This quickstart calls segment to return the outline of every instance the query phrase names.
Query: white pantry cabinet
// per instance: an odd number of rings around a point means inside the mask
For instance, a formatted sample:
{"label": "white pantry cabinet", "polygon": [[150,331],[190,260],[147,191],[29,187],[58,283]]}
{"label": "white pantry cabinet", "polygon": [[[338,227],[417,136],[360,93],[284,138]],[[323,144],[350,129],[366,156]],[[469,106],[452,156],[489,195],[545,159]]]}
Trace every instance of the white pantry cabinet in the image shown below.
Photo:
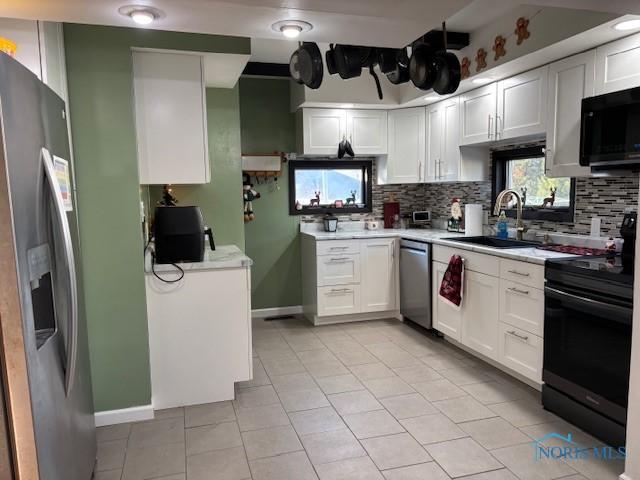
{"label": "white pantry cabinet", "polygon": [[141,184],[204,184],[210,181],[204,74],[202,56],[194,54],[133,50],[133,74],[139,179]]}
{"label": "white pantry cabinet", "polygon": [[460,96],[461,122],[461,126],[460,145],[470,145],[487,143],[495,140],[497,88],[497,83],[493,83],[480,88],[465,93]]}
{"label": "white pantry cabinet", "polygon": [[636,34],[631,36],[606,44],[596,48],[596,64],[595,87],[595,95],[599,95],[640,86],[640,52],[640,34]]}
{"label": "white pantry cabinet", "polygon": [[547,109],[546,154],[546,176],[551,177],[584,177],[590,175],[590,168],[579,165],[580,145],[581,109],[582,98],[594,96],[594,86],[596,55],[596,51],[592,50],[559,61],[550,65],[549,70]]}
{"label": "white pantry cabinet", "polygon": [[356,155],[381,155],[387,153],[387,127],[388,115],[386,111],[374,110],[346,110],[346,126],[347,136]]}
{"label": "white pantry cabinet", "polygon": [[424,181],[424,173],[426,152],[425,137],[426,131],[425,127],[426,117],[426,111],[424,107],[410,108],[390,111],[388,115],[388,141],[387,176],[386,183],[390,184],[405,183],[419,183]]}
{"label": "white pantry cabinet", "polygon": [[316,241],[312,235],[302,234],[302,273],[303,309],[306,317],[316,325],[399,316],[399,278],[397,254],[397,241],[395,237],[370,239],[330,240]]}
{"label": "white pantry cabinet", "polygon": [[546,99],[548,74],[549,66],[545,66],[497,82],[497,115],[495,121],[495,140],[503,140],[544,134],[546,126],[546,110],[547,106]]}

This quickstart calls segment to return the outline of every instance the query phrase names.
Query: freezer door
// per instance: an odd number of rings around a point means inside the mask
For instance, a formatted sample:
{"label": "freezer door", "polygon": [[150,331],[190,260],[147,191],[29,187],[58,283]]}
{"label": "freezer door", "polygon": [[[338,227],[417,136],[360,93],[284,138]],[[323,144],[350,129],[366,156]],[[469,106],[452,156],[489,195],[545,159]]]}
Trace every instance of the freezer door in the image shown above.
{"label": "freezer door", "polygon": [[[79,278],[79,247],[75,209],[68,211],[60,201],[60,178],[54,162],[55,158],[70,159],[64,102],[30,72],[7,56],[0,54],[0,117],[10,192],[16,264],[18,276],[37,451],[41,478],[49,480],[90,480],[94,464],[96,448],[85,317]],[[73,192],[70,188],[68,193],[73,201]]]}

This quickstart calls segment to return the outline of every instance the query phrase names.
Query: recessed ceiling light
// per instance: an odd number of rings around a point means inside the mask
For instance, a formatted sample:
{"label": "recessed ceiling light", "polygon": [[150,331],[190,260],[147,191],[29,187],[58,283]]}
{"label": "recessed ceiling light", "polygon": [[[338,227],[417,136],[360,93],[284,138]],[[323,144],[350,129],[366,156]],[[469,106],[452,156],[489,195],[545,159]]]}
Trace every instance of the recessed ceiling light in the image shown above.
{"label": "recessed ceiling light", "polygon": [[284,37],[292,39],[297,38],[301,33],[309,31],[313,28],[311,24],[307,22],[296,20],[284,20],[275,23],[271,26],[272,30],[281,33]]}
{"label": "recessed ceiling light", "polygon": [[477,84],[484,84],[489,83],[493,80],[491,78],[485,77],[478,77],[472,79],[472,83]]}
{"label": "recessed ceiling light", "polygon": [[138,25],[148,25],[160,18],[164,18],[164,13],[160,10],[152,7],[141,5],[127,5],[119,8],[118,12],[122,15],[129,17]]}
{"label": "recessed ceiling light", "polygon": [[616,24],[613,27],[615,30],[624,31],[632,30],[640,28],[640,19],[633,19],[631,20],[623,21]]}

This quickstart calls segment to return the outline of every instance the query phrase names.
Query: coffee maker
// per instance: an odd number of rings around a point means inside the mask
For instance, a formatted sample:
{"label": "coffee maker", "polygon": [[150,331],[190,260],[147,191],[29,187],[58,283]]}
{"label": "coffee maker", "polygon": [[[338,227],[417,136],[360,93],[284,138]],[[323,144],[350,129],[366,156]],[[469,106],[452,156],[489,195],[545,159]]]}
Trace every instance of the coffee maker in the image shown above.
{"label": "coffee maker", "polygon": [[621,236],[624,240],[622,250],[621,258],[624,269],[628,271],[633,271],[635,252],[636,230],[637,216],[637,212],[631,212],[623,214],[624,215],[620,231]]}

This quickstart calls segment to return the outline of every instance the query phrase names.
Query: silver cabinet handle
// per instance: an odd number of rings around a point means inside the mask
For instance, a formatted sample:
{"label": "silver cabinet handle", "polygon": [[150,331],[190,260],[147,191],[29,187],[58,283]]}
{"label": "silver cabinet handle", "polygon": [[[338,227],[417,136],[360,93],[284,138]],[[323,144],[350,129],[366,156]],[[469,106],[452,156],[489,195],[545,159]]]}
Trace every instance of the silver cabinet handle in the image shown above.
{"label": "silver cabinet handle", "polygon": [[351,292],[351,289],[347,288],[343,288],[339,289],[332,289],[328,292],[331,293],[344,293]]}
{"label": "silver cabinet handle", "polygon": [[529,277],[530,275],[530,273],[525,273],[514,270],[509,270],[508,273],[510,273],[518,275],[525,277]]}
{"label": "silver cabinet handle", "polygon": [[65,208],[50,152],[45,148],[41,148],[41,157],[48,185],[51,190],[60,228],[63,236],[64,248],[64,252],[66,259],[69,278],[70,316],[68,328],[67,357],[67,365],[65,383],[65,389],[68,397],[73,388],[77,363],[78,323],[78,290],[75,266],[75,260],[70,229]]}
{"label": "silver cabinet handle", "polygon": [[496,138],[498,138],[498,136],[502,135],[503,128],[503,124],[502,119],[500,115],[497,115],[496,118],[496,130],[495,135],[496,133]]}
{"label": "silver cabinet handle", "polygon": [[347,257],[339,257],[337,258],[330,258],[329,261],[332,262],[336,262],[336,263],[348,261],[350,259]]}
{"label": "silver cabinet handle", "polygon": [[523,341],[528,342],[528,336],[518,334],[516,331],[512,330],[511,331],[507,331],[507,333]]}
{"label": "silver cabinet handle", "polygon": [[491,136],[492,122],[492,116],[490,113],[488,116],[488,139],[491,139],[492,135]]}
{"label": "silver cabinet handle", "polygon": [[530,292],[527,290],[522,290],[515,287],[511,287],[507,289],[509,290],[518,293],[526,295],[529,295]]}
{"label": "silver cabinet handle", "polygon": [[348,246],[343,246],[339,247],[330,247],[330,250],[345,250],[349,248]]}
{"label": "silver cabinet handle", "polygon": [[422,161],[420,161],[419,164],[419,170],[418,174],[419,172],[418,178],[419,176],[419,180],[422,180]]}

